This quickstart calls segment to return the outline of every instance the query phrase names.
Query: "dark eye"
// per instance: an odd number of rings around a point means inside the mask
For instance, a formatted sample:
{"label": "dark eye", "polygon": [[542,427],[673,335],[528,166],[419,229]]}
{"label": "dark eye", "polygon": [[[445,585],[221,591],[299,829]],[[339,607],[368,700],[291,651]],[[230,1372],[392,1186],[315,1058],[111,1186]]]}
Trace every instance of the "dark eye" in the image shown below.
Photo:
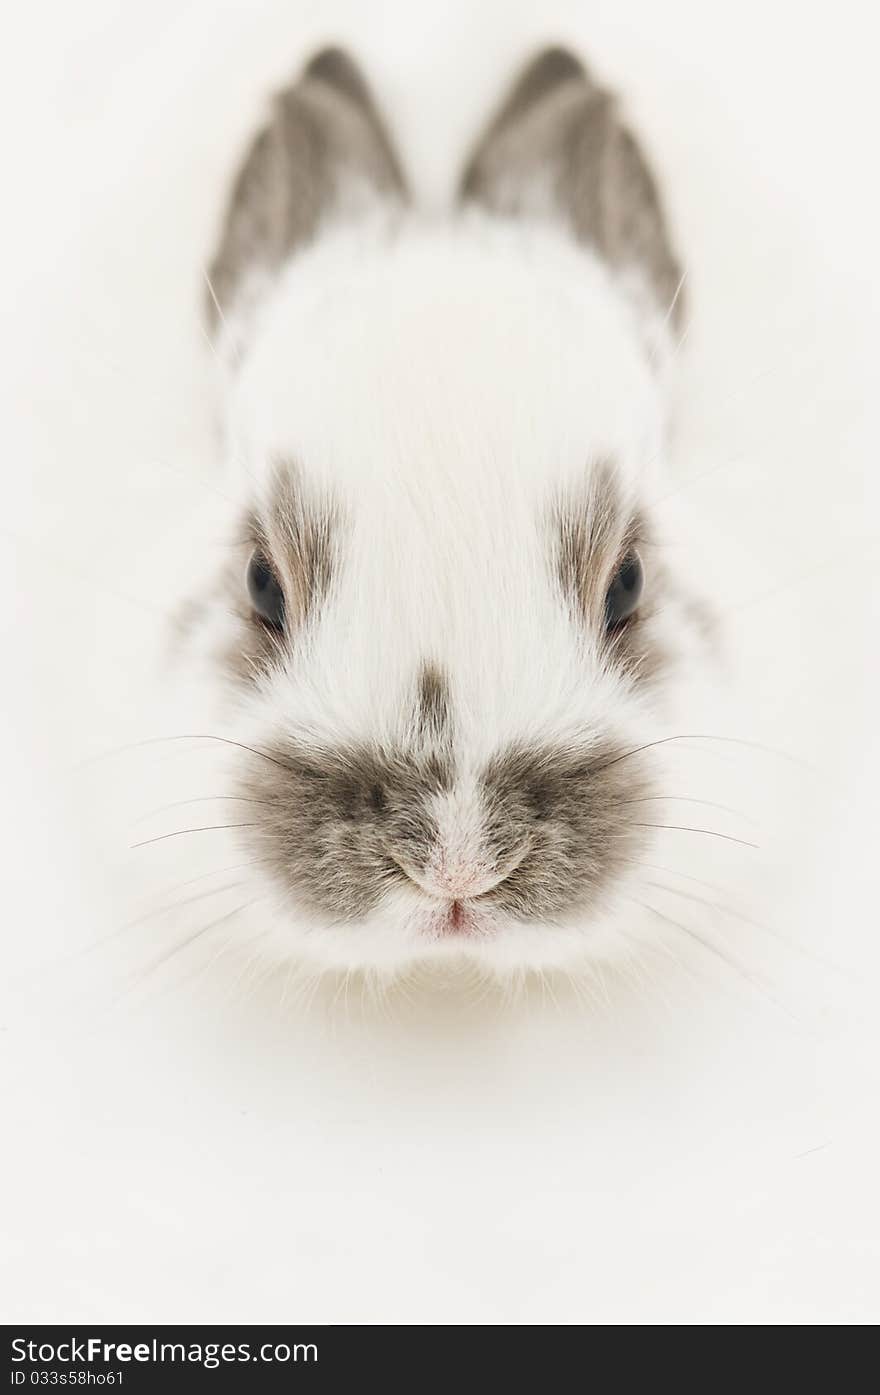
{"label": "dark eye", "polygon": [[620,625],[634,613],[642,596],[644,581],[644,573],[640,557],[637,552],[631,551],[621,564],[606,594],[605,607],[605,619],[606,629],[610,630]]}
{"label": "dark eye", "polygon": [[253,553],[248,564],[246,579],[248,592],[254,611],[267,625],[279,630],[283,629],[285,608],[283,591],[265,556],[257,549]]}

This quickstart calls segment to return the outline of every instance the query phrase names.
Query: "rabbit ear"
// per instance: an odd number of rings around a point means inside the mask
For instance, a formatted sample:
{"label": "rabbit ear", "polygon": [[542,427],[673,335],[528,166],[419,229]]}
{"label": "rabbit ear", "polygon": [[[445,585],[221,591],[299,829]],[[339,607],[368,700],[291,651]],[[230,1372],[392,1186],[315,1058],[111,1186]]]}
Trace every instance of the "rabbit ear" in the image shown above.
{"label": "rabbit ear", "polygon": [[399,160],[365,81],[355,63],[340,49],[325,49],[309,62],[298,81],[276,96],[269,121],[252,142],[235,181],[215,257],[210,267],[207,310],[212,325],[253,295],[296,249],[313,241],[323,223],[334,215],[351,216],[385,198],[401,203],[406,199],[406,184]]}
{"label": "rabbit ear", "polygon": [[637,142],[620,120],[613,97],[594,82],[578,59],[563,48],[549,48],[538,55],[521,74],[480,140],[465,169],[460,188],[461,198],[500,215],[523,217],[561,216],[579,242],[590,245],[614,269],[638,274],[651,291],[661,314],[681,314],[681,272],[670,243],[656,184]]}

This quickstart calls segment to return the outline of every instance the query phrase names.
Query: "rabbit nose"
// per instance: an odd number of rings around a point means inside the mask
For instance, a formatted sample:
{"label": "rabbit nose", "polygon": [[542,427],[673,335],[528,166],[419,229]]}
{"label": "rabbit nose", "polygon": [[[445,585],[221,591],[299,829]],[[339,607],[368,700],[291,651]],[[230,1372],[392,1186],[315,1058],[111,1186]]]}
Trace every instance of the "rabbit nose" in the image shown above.
{"label": "rabbit nose", "polygon": [[493,859],[451,857],[438,850],[423,866],[414,866],[397,861],[409,880],[430,896],[446,901],[470,900],[488,894],[508,878],[525,856],[526,849],[521,849],[502,864]]}
{"label": "rabbit nose", "polygon": [[420,885],[432,895],[449,900],[470,899],[487,893],[504,880],[509,869],[499,869],[478,864],[453,862],[441,864],[423,871],[419,879]]}

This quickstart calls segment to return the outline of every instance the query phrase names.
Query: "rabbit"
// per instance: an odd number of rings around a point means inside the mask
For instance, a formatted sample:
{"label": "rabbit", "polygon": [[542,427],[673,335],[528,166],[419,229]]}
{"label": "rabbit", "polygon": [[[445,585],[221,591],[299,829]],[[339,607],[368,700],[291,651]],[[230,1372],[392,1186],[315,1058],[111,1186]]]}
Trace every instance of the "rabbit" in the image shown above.
{"label": "rabbit", "polygon": [[315,971],[365,971],[388,977],[417,966],[463,961],[499,978],[599,963],[658,933],[632,894],[655,839],[665,760],[688,726],[690,681],[710,671],[715,643],[712,609],[677,554],[664,551],[650,503],[665,479],[677,339],[683,322],[683,279],[654,178],[615,101],[571,51],[548,47],[517,77],[467,159],[453,208],[443,216],[419,214],[381,111],[353,59],[333,47],[319,52],[278,98],[237,174],[207,279],[206,322],[221,369],[221,431],[227,468],[226,549],[219,570],[204,578],[179,619],[179,662],[205,675],[217,697],[226,795],[245,811],[234,834],[258,903],[251,914],[272,954]]}

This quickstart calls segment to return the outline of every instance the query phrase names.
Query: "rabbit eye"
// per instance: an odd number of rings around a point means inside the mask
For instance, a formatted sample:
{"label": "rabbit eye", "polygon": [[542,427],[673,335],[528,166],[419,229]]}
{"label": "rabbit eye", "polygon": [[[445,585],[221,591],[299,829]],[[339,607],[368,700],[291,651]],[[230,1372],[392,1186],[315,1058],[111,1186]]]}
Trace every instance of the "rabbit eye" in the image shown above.
{"label": "rabbit eye", "polygon": [[632,550],[627,555],[618,569],[606,594],[605,605],[605,623],[607,631],[613,629],[632,616],[640,602],[644,585],[644,573],[642,563],[638,553]]}
{"label": "rabbit eye", "polygon": [[252,554],[247,567],[246,582],[250,601],[255,613],[264,623],[277,630],[283,629],[285,613],[284,595],[281,586],[265,556],[257,549]]}

